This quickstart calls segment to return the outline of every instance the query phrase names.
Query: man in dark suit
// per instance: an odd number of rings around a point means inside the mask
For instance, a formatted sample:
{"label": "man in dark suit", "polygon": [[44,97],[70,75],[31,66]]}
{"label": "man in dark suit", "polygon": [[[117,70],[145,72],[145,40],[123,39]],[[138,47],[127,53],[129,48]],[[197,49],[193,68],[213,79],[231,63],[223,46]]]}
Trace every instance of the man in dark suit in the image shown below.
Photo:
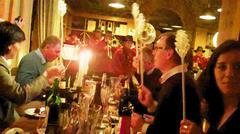
{"label": "man in dark suit", "polygon": [[[182,66],[181,63],[181,59],[177,53],[175,49],[175,35],[170,33],[166,33],[162,34],[155,44],[153,53],[154,55],[154,62],[156,67],[163,73],[159,81],[161,85],[161,88],[159,92],[159,100],[157,101],[154,100],[151,93],[149,89],[143,86],[141,91],[138,96],[139,101],[145,106],[147,107],[149,112],[155,112],[154,118],[151,123],[146,123],[142,117],[135,113],[132,119],[132,126],[135,131],[141,131],[148,134],[160,134],[158,133],[167,134],[179,134],[180,122],[182,119],[183,112],[182,107],[182,95],[181,70]],[[186,118],[200,124],[200,104],[194,81],[190,76],[186,74]],[[184,65],[186,72],[188,68]]]}

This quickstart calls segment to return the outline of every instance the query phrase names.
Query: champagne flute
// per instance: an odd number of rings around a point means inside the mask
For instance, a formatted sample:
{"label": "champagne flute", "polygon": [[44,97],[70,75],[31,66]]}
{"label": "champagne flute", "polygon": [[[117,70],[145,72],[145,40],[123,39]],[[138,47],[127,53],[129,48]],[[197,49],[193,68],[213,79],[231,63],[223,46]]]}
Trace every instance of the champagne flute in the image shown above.
{"label": "champagne flute", "polygon": [[103,115],[105,115],[107,111],[106,112],[108,105],[108,101],[110,97],[110,88],[107,86],[103,87],[101,89],[101,100],[103,108]]}

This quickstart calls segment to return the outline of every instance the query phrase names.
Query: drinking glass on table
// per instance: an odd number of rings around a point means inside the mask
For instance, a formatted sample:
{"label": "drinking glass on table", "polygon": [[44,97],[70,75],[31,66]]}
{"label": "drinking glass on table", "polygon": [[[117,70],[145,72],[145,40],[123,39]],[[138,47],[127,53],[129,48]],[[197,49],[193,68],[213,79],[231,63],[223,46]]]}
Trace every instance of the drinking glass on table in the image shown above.
{"label": "drinking glass on table", "polygon": [[37,124],[36,129],[38,134],[45,134],[45,133],[47,126],[47,120],[46,122],[44,117],[40,117],[37,122]]}
{"label": "drinking glass on table", "polygon": [[48,109],[46,106],[45,109],[43,112],[40,112],[40,115],[37,122],[36,129],[37,133],[40,134],[45,134],[47,126],[48,120]]}
{"label": "drinking glass on table", "polygon": [[106,115],[107,113],[108,103],[109,97],[110,99],[110,94],[111,94],[109,86],[106,86],[102,87],[100,92],[101,100],[103,108],[103,115]]}
{"label": "drinking glass on table", "polygon": [[123,78],[119,77],[111,77],[110,80],[110,93],[111,91],[110,96],[110,100],[113,101],[116,99],[119,99],[119,94],[120,96],[119,90],[120,92],[119,88],[121,87],[121,79]]}

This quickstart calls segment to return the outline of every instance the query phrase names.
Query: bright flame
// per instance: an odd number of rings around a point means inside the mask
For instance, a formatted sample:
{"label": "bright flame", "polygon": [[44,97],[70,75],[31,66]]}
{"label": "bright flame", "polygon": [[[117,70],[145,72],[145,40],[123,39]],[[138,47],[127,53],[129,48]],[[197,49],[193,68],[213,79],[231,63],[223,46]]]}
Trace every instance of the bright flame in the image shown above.
{"label": "bright flame", "polygon": [[90,60],[92,56],[92,52],[89,50],[84,50],[80,52],[79,57],[79,71],[81,71],[84,75],[87,74],[88,69],[88,65]]}
{"label": "bright flame", "polygon": [[86,75],[88,71],[88,68],[89,62],[92,56],[92,52],[89,50],[85,49],[85,50],[80,51],[79,58],[79,70],[77,76],[77,85],[81,87],[82,87],[82,83],[84,75]]}

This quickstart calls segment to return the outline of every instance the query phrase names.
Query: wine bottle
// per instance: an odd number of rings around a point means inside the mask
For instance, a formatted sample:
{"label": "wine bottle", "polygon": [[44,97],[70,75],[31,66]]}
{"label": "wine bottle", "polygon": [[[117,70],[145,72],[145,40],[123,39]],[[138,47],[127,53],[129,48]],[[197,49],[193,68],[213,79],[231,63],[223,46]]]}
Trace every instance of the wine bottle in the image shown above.
{"label": "wine bottle", "polygon": [[119,116],[121,116],[120,129],[120,134],[130,134],[130,130],[131,114],[132,110],[130,104],[130,94],[129,79],[125,81],[124,88],[123,87],[124,92],[121,97],[120,99],[119,108]]}
{"label": "wine bottle", "polygon": [[53,86],[51,92],[52,90],[52,92],[47,99],[46,102],[45,101],[47,107],[49,107],[48,120],[48,124],[57,124],[58,119],[58,115],[59,109],[61,102],[61,98],[60,98],[58,90],[59,90],[59,83],[58,79],[55,79],[54,82]]}
{"label": "wine bottle", "polygon": [[130,116],[132,111],[131,112],[130,101],[130,95],[129,82],[130,81],[126,80],[124,85],[123,92],[123,93],[120,99],[119,106],[119,115],[122,116]]}

